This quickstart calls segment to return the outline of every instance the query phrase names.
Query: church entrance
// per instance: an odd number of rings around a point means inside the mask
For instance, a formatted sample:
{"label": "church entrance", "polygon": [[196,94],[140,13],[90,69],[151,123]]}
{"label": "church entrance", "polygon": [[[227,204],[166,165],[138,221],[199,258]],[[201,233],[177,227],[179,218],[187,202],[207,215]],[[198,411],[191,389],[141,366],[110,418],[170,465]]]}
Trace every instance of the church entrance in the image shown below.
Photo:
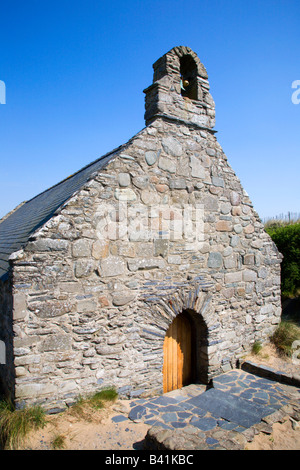
{"label": "church entrance", "polygon": [[184,311],[174,319],[166,333],[163,349],[164,356],[163,371],[163,392],[166,393],[172,390],[178,389],[191,383],[193,374],[193,356],[192,325],[188,316]]}

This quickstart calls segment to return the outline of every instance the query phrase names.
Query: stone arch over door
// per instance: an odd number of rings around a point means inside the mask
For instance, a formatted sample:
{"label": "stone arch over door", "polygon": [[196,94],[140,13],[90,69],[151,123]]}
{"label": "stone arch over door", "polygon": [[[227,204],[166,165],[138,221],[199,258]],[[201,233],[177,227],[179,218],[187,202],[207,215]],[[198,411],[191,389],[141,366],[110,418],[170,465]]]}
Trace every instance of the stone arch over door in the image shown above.
{"label": "stone arch over door", "polygon": [[[152,351],[153,359],[147,361],[148,369],[153,370],[153,379],[156,383],[156,375],[158,367],[157,360],[159,360],[161,365],[161,390],[163,390],[163,367],[164,357],[163,350],[165,337],[173,321],[183,312],[188,318],[192,327],[192,339],[193,345],[192,352],[193,356],[192,361],[192,365],[193,369],[192,378],[193,383],[201,383],[208,384],[216,368],[216,353],[212,354],[216,344],[219,340],[221,326],[216,313],[212,295],[208,292],[208,288],[203,290],[202,285],[193,284],[188,286],[185,286],[174,293],[166,295],[165,298],[150,297],[148,301],[144,300],[144,306],[145,322],[142,328],[141,335],[147,340],[149,347]],[[211,368],[211,362],[215,363]]]}

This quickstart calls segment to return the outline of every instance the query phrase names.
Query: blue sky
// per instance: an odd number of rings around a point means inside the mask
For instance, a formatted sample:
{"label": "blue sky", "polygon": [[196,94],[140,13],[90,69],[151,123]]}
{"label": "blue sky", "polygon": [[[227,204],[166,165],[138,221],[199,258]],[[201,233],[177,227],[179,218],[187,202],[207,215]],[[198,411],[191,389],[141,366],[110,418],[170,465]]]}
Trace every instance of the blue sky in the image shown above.
{"label": "blue sky", "polygon": [[144,127],[144,89],[153,82],[152,64],[161,56],[175,46],[182,45],[188,46],[196,52],[208,71],[212,95],[216,104],[216,128],[219,142],[262,218],[288,212],[300,212],[299,180],[300,168],[300,104],[292,104],[292,82],[300,79],[299,53],[300,35],[300,0],[191,0],[187,2],[172,0],[107,1],[79,0],[17,0],[1,0],[1,30],[0,80],[6,83],[6,104],[0,104],[0,218],[20,203],[33,197],[129,139]]}

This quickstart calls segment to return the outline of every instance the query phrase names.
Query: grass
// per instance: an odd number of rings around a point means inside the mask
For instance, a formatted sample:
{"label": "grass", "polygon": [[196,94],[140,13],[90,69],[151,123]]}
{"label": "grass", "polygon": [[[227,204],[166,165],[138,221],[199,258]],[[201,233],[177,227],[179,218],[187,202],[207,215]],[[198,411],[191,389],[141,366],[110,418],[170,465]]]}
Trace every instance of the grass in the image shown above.
{"label": "grass", "polygon": [[88,399],[89,404],[94,408],[99,409],[99,408],[103,408],[105,402],[111,401],[115,401],[118,395],[115,389],[111,388],[107,388],[95,393],[93,396]]}
{"label": "grass", "polygon": [[[46,425],[46,417],[43,409],[38,406],[29,407],[18,411],[9,400],[2,400],[0,403],[0,449],[10,450],[11,449],[17,449],[21,447],[30,431],[42,428]],[[118,394],[114,388],[105,388],[85,398],[80,397],[74,405],[70,408],[70,412],[78,418],[87,421],[92,421],[95,415],[95,411],[104,408],[106,403],[116,401]],[[66,437],[62,434],[56,433],[51,441],[51,449],[64,449],[66,446]]]}
{"label": "grass", "polygon": [[255,341],[255,342],[252,347],[252,354],[257,355],[261,352],[262,348],[262,346],[260,342],[259,341]]}
{"label": "grass", "polygon": [[20,410],[15,409],[14,405],[8,400],[2,400],[0,403],[0,448],[5,449],[15,449],[19,447],[28,433],[32,430],[44,427],[46,421],[44,412],[42,408],[38,406],[27,408]]}
{"label": "grass", "polygon": [[73,406],[72,404],[71,410],[72,414],[81,419],[88,421],[92,420],[91,410],[98,410],[104,408],[105,403],[114,401],[117,399],[118,395],[114,388],[110,387],[111,388],[105,388],[99,391],[94,394],[84,398],[80,396],[77,401]]}
{"label": "grass", "polygon": [[274,218],[270,218],[264,221],[265,230],[266,229],[271,229],[288,226],[288,225],[292,225],[300,222],[299,214],[292,214],[290,213],[285,216],[281,213],[281,217]]}
{"label": "grass", "polygon": [[300,339],[300,327],[292,321],[282,321],[279,325],[277,329],[271,338],[272,342],[280,352],[290,357],[293,351],[292,346],[293,342]]}
{"label": "grass", "polygon": [[64,449],[66,446],[66,442],[65,444],[66,438],[64,435],[60,434],[59,434],[55,436],[51,442],[51,448],[54,450]]}

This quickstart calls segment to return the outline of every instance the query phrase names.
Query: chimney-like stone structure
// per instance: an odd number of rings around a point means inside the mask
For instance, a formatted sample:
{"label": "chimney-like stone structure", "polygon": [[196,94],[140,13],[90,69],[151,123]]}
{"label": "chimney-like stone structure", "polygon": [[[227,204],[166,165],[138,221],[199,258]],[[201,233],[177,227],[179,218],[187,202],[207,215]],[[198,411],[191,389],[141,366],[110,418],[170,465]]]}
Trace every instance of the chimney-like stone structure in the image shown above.
{"label": "chimney-like stone structure", "polygon": [[208,76],[205,68],[195,53],[188,47],[181,46],[174,48],[163,56],[153,64],[154,73],[153,78],[153,84],[144,90],[146,111],[145,116],[146,125],[152,123],[156,118],[161,117],[171,120],[176,120],[186,123],[192,124],[202,129],[211,130],[215,124],[215,105],[209,90]]}

